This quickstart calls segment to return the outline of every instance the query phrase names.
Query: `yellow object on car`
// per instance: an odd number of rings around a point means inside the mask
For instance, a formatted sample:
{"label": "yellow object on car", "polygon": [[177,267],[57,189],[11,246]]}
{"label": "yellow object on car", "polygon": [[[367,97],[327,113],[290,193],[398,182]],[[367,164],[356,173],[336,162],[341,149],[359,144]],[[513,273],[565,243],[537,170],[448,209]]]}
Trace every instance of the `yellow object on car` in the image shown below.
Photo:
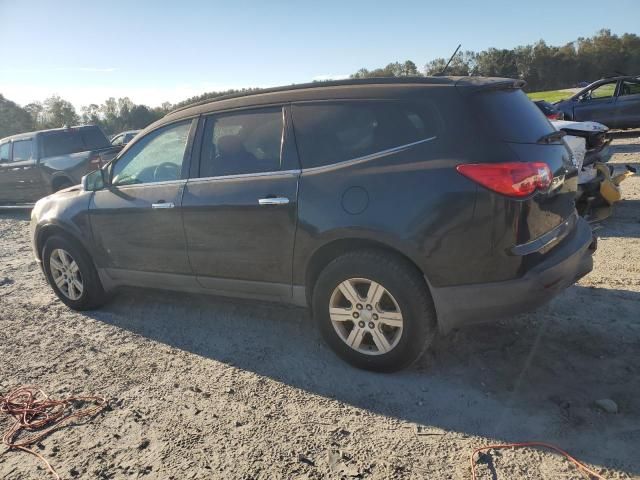
{"label": "yellow object on car", "polygon": [[607,203],[610,205],[619,201],[622,199],[622,194],[620,186],[620,183],[630,176],[634,174],[634,172],[628,169],[625,172],[617,174],[613,176],[610,168],[606,163],[597,162],[595,165],[596,169],[602,174],[603,178],[600,185],[600,193]]}

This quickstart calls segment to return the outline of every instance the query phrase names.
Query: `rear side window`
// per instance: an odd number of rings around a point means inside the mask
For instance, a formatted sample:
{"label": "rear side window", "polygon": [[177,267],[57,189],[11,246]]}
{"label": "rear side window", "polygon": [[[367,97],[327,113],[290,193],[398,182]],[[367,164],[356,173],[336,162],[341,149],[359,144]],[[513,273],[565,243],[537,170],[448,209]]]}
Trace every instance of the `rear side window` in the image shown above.
{"label": "rear side window", "polygon": [[519,89],[514,90],[495,90],[479,92],[472,95],[471,100],[477,115],[477,120],[488,128],[488,133],[504,141],[516,143],[536,143],[542,136],[555,131],[540,109]]}
{"label": "rear side window", "polygon": [[354,101],[352,102],[335,102],[293,105],[293,113],[296,137],[302,159],[303,167],[308,168],[322,166],[357,158],[434,137],[438,132],[439,118],[434,107],[426,103],[408,103],[392,101]]}
{"label": "rear side window", "polygon": [[100,129],[96,128],[73,129],[69,130],[52,132],[43,135],[43,157],[51,157],[104,148],[110,145],[107,139]]}
{"label": "rear side window", "polygon": [[28,160],[33,157],[32,153],[32,141],[30,138],[29,140],[15,141],[13,144],[13,162]]}
{"label": "rear side window", "polygon": [[206,119],[200,167],[200,177],[208,177],[276,171],[281,168],[281,153],[283,133],[283,113],[281,107],[214,115]]}

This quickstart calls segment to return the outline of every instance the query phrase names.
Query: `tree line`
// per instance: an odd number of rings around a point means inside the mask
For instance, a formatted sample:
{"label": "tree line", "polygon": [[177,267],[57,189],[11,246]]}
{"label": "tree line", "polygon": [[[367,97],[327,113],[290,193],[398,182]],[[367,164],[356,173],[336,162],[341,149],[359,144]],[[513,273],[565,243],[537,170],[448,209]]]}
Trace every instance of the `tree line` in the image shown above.
{"label": "tree line", "polygon": [[[622,74],[629,75],[640,75],[640,38],[637,34],[626,33],[620,36],[613,34],[607,29],[603,29],[590,38],[581,38],[561,46],[551,46],[542,40],[534,44],[505,49],[490,48],[479,52],[469,51],[460,51],[452,59],[444,74],[458,76],[487,76],[517,78],[527,81],[526,91],[540,91],[572,87],[582,82],[591,82],[602,77]],[[449,58],[437,58],[424,65],[424,71],[420,72],[413,61],[389,63],[386,67],[369,70],[364,68],[351,75],[352,78],[440,75],[448,62]]]}
{"label": "tree line", "polygon": [[[604,76],[619,74],[640,75],[640,37],[635,34],[626,33],[620,36],[612,34],[610,30],[604,29],[590,38],[581,38],[562,46],[549,46],[542,40],[534,44],[507,49],[490,48],[479,52],[461,51],[454,56],[446,71],[446,75],[511,77],[526,80],[526,91],[537,91],[572,87],[581,82],[590,82]],[[251,92],[259,89],[232,90],[208,92],[172,105],[167,102],[156,108],[134,104],[128,97],[107,99],[104,103],[83,106],[79,114],[71,103],[57,96],[53,96],[41,102],[34,102],[22,107],[0,95],[0,138],[20,132],[81,124],[96,124],[108,135],[127,130],[144,128],[173,109],[231,94]],[[449,59],[437,58],[425,64],[422,72],[412,60],[390,63],[384,67],[370,70],[363,68],[352,74],[351,78],[419,76],[441,75]]]}

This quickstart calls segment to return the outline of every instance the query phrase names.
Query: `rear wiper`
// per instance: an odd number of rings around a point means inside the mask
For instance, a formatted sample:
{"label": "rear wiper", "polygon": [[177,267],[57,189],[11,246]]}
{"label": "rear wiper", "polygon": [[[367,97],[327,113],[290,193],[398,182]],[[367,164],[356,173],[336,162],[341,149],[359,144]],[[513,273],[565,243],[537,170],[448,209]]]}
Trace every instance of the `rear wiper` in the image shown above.
{"label": "rear wiper", "polygon": [[549,144],[558,140],[559,140],[566,135],[566,132],[565,132],[561,130],[559,131],[555,131],[544,135],[537,140],[537,143],[542,144]]}

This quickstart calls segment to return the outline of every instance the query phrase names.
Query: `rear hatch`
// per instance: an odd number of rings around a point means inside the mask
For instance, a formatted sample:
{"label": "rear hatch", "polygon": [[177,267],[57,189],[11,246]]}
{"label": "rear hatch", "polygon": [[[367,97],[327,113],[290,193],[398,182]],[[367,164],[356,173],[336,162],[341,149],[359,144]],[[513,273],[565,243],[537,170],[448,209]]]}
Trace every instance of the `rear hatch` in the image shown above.
{"label": "rear hatch", "polygon": [[[543,187],[521,197],[513,197],[508,194],[501,195],[509,201],[506,210],[515,234],[511,241],[517,245],[529,243],[568,221],[574,221],[575,211],[575,197],[577,186],[577,171],[571,161],[571,153],[562,139],[562,133],[556,131],[544,115],[519,87],[516,81],[498,86],[475,89],[468,97],[472,112],[477,121],[481,123],[484,134],[507,147],[512,157],[509,162],[534,163],[538,166],[548,165],[551,178]],[[495,162],[505,162],[504,156],[500,156]],[[563,228],[560,236],[568,234],[568,229]],[[562,238],[555,238],[556,245]]]}

